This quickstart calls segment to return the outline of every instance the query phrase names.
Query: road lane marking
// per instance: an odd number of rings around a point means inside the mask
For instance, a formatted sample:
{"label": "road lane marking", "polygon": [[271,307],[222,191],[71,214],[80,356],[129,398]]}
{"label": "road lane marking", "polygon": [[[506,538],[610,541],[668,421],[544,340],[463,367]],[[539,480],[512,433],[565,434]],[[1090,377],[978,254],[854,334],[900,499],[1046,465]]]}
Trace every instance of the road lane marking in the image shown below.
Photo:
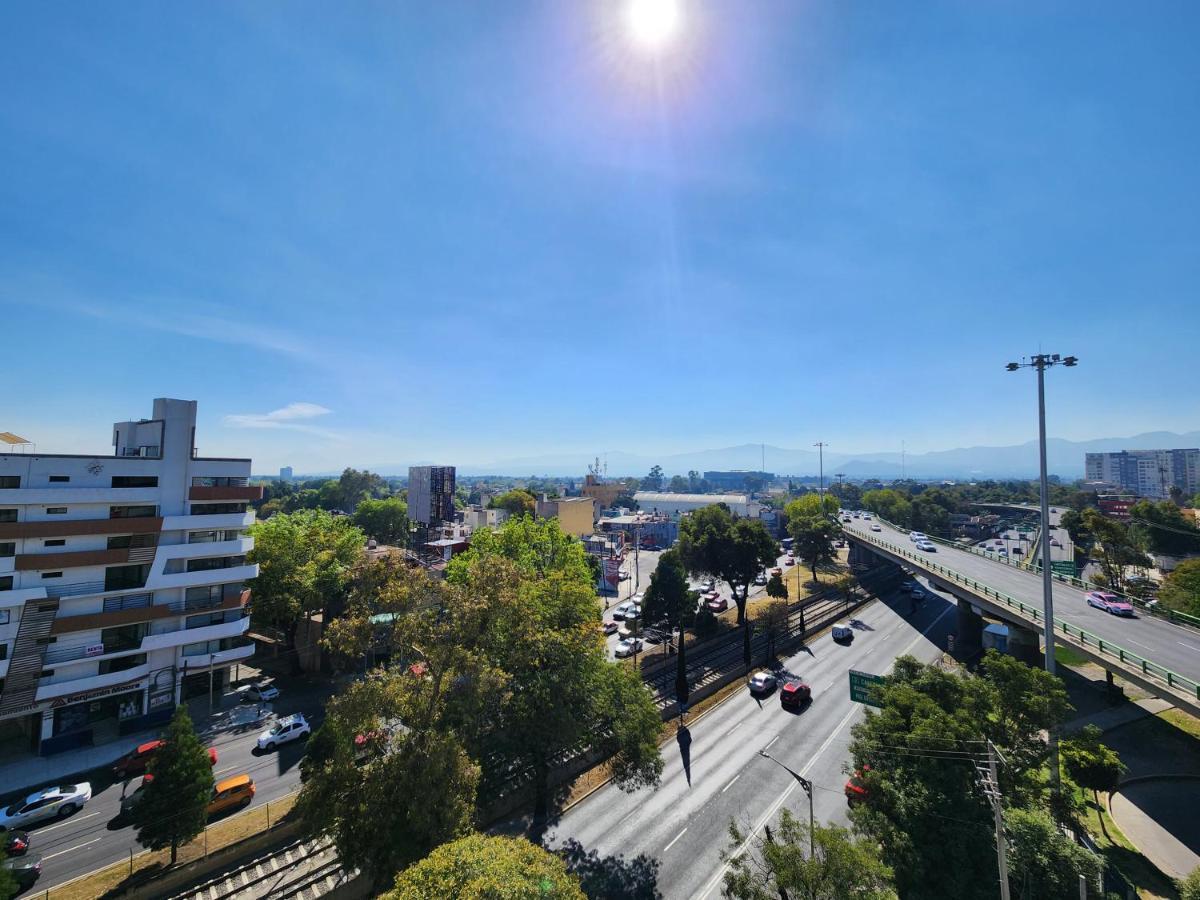
{"label": "road lane marking", "polygon": [[723,788],[722,787],[721,793],[725,792],[740,778],[740,774],[735,775],[733,779]]}
{"label": "road lane marking", "polygon": [[1182,641],[1175,641],[1179,644],[1195,651],[1200,652],[1200,648]]}
{"label": "road lane marking", "polygon": [[776,735],[771,741],[767,743],[763,749],[766,750],[770,748],[774,743],[780,739],[780,735]]}
{"label": "road lane marking", "polygon": [[670,849],[687,831],[689,827],[684,827],[680,833],[669,843],[666,846],[663,851],[664,853]]}
{"label": "road lane marking", "polygon": [[99,811],[94,813],[78,816],[74,816],[58,824],[42,829],[38,830],[37,834],[43,834],[76,822],[84,820],[101,814]]}
{"label": "road lane marking", "polygon": [[233,765],[217,770],[213,774],[215,775],[230,771],[240,767],[237,765]]}
{"label": "road lane marking", "polygon": [[67,849],[43,856],[43,860],[48,860],[58,856],[78,850],[96,843],[104,839],[100,837],[79,845]]}
{"label": "road lane marking", "polygon": [[739,721],[728,730],[725,734],[727,736],[733,733],[743,722]]}
{"label": "road lane marking", "polygon": [[1154,650],[1150,647],[1149,646],[1137,641],[1127,638],[1128,642],[1148,650]]}
{"label": "road lane marking", "polygon": [[633,816],[642,811],[638,808],[635,808],[628,813],[618,821],[617,825],[623,824],[626,821]]}

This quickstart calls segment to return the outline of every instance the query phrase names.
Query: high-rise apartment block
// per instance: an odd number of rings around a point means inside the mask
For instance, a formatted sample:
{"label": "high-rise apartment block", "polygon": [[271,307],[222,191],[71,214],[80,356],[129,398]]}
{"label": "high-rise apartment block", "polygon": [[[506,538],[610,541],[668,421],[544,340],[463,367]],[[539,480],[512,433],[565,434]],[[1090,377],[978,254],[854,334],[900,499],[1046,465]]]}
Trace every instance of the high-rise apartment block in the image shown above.
{"label": "high-rise apartment block", "polygon": [[411,521],[425,525],[432,525],[455,520],[454,498],[456,470],[454,466],[410,466],[407,492],[408,514]]}
{"label": "high-rise apartment block", "polygon": [[1170,450],[1145,450],[1093,453],[1085,454],[1085,477],[1087,481],[1106,482],[1141,497],[1164,499],[1168,498],[1172,487],[1178,487],[1185,497],[1191,497],[1200,491],[1200,449],[1174,449]]}
{"label": "high-rise apartment block", "polygon": [[293,480],[293,468],[289,466],[281,467],[279,471],[279,482],[289,482]]}
{"label": "high-rise apartment block", "polygon": [[151,419],[115,423],[112,455],[0,453],[0,744],[23,744],[43,755],[142,730],[168,718],[178,702],[226,685],[228,668],[255,652],[247,636],[249,592],[244,585],[258,570],[245,559],[254,542],[244,533],[255,517],[248,504],[262,495],[262,488],[249,487],[250,459],[197,457],[195,451],[196,402],[156,398]]}

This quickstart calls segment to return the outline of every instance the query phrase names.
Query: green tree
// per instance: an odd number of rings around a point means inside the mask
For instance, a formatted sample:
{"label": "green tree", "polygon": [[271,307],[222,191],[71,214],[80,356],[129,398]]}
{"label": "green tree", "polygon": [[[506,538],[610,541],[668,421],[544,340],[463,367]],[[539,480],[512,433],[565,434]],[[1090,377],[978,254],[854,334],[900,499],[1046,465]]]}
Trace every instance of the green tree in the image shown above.
{"label": "green tree", "polygon": [[1191,519],[1184,516],[1176,504],[1169,501],[1154,502],[1149,500],[1141,500],[1130,507],[1131,528],[1138,536],[1137,540],[1152,552],[1172,556],[1182,556],[1200,552],[1200,530],[1193,525]]}
{"label": "green tree", "polygon": [[346,468],[338,479],[332,492],[334,506],[325,508],[336,508],[352,514],[363,500],[384,495],[387,490],[387,485],[381,476],[365,470],[361,471],[350,468]]}
{"label": "green tree", "polygon": [[829,493],[825,493],[823,504],[820,493],[810,492],[801,495],[797,498],[788,502],[784,508],[789,521],[801,519],[819,518],[823,512],[825,516],[830,517],[835,516],[839,509],[839,501],[836,495]]}
{"label": "green tree", "polygon": [[645,593],[643,601],[643,616],[646,622],[654,623],[665,621],[670,629],[679,628],[679,643],[677,655],[676,698],[679,703],[687,703],[690,689],[686,673],[686,644],[684,628],[695,623],[697,603],[697,594],[688,585],[686,573],[678,550],[673,548],[664,552],[650,578],[650,584]]}
{"label": "green tree", "polygon": [[248,561],[259,564],[259,574],[247,583],[253,593],[253,614],[256,620],[285,630],[289,648],[294,648],[296,632],[300,619],[319,611],[341,610],[353,568],[362,557],[365,540],[363,533],[346,517],[335,517],[324,511],[303,510],[289,514],[280,514],[252,526],[250,532],[256,543],[248,555]]}
{"label": "green tree", "polygon": [[630,492],[618,496],[613,500],[613,508],[622,508],[635,511],[639,509],[639,503]]}
{"label": "green tree", "polygon": [[911,503],[904,493],[889,488],[864,491],[862,495],[862,506],[871,511],[900,528],[906,529],[911,527]]}
{"label": "green tree", "polygon": [[676,475],[671,478],[668,490],[674,493],[686,493],[689,489],[689,483],[685,478],[679,475]]}
{"label": "green tree", "polygon": [[793,548],[796,554],[802,561],[810,566],[814,582],[817,582],[817,570],[819,566],[833,562],[836,558],[836,551],[833,544],[835,539],[841,532],[840,526],[835,522],[823,517],[802,517],[788,519],[789,532],[793,538]]}
{"label": "green tree", "polygon": [[1096,802],[1099,807],[1098,793],[1115,791],[1126,768],[1116,752],[1102,742],[1102,732],[1096,725],[1088,725],[1082,731],[1061,743],[1061,756],[1064,767],[1072,780],[1082,788],[1092,790]]}
{"label": "green tree", "polygon": [[641,490],[650,491],[661,491],[664,477],[661,465],[654,465],[651,469],[647,477],[643,478],[640,486]]}
{"label": "green tree", "polygon": [[512,517],[534,516],[536,509],[536,498],[527,491],[520,489],[513,489],[493,498],[490,504],[491,507],[506,510]]}
{"label": "green tree", "polygon": [[360,502],[352,517],[353,523],[367,535],[381,543],[402,546],[406,546],[409,538],[409,523],[406,504],[397,498],[369,499]]}
{"label": "green tree", "polygon": [[1079,875],[1085,875],[1092,891],[1099,891],[1101,865],[1100,858],[1066,836],[1047,813],[1039,809],[1009,808],[1005,813],[1005,827],[1009,842],[1009,879],[1015,896],[1052,900],[1074,900],[1079,897]]}
{"label": "green tree", "polygon": [[423,676],[404,666],[374,672],[368,679],[351,683],[343,693],[328,700],[326,720],[310,742],[309,750],[301,763],[302,785],[296,808],[308,832],[331,836],[345,865],[361,869],[377,887],[387,884],[397,871],[421,859],[439,845],[467,833],[473,819],[479,770],[445,721],[447,688],[460,673],[447,662],[455,656],[450,652],[429,659]]}
{"label": "green tree", "polygon": [[427,900],[431,898],[456,898],[460,900],[586,900],[577,877],[569,873],[563,860],[558,856],[522,838],[487,836],[475,833],[438,847],[426,857],[403,871],[397,878],[393,890],[383,895],[384,900]]}
{"label": "green tree", "polygon": [[196,735],[186,707],[182,705],[177,708],[163,736],[166,743],[156,753],[148,769],[148,778],[143,781],[142,796],[133,809],[132,818],[139,843],[152,850],[170,848],[172,865],[176,862],[178,847],[194,838],[204,830],[213,787],[213,771],[208,751]]}
{"label": "green tree", "polygon": [[777,560],[778,545],[761,520],[735,518],[724,503],[700,508],[683,518],[680,524],[678,548],[685,567],[694,574],[706,574],[725,581],[732,591],[738,611],[738,624],[745,624],[745,610],[748,588],[760,571]]}
{"label": "green tree", "polygon": [[830,492],[839,499],[842,508],[856,510],[862,508],[862,489],[856,484],[845,482],[839,482],[830,486]]}
{"label": "green tree", "polygon": [[564,533],[555,518],[538,520],[529,518],[509,519],[497,530],[486,529],[472,534],[471,549],[454,557],[448,566],[447,579],[453,582],[464,584],[475,561],[500,557],[512,562],[523,577],[534,579],[556,573],[575,583],[590,587],[594,585],[586,559],[587,554],[578,538]]}
{"label": "green tree", "polygon": [[786,632],[789,614],[786,602],[774,600],[764,606],[756,621],[757,626],[763,630],[766,636],[766,644],[764,665],[768,664],[775,657],[776,642],[779,636]]}
{"label": "green tree", "polygon": [[1190,559],[1182,562],[1167,576],[1160,589],[1158,597],[1164,606],[1194,615],[1200,616],[1200,559]]}
{"label": "green tree", "polygon": [[766,593],[768,596],[776,599],[787,600],[788,596],[788,589],[780,574],[772,574],[767,583],[766,588]]}
{"label": "green tree", "polygon": [[1104,515],[1097,510],[1088,508],[1081,514],[1085,528],[1094,540],[1094,555],[1099,565],[1106,585],[1112,590],[1123,591],[1125,586],[1125,570],[1127,566],[1148,566],[1150,561],[1135,542],[1135,537],[1125,525]]}
{"label": "green tree", "polygon": [[1184,879],[1178,883],[1179,888],[1180,900],[1200,900],[1200,867],[1197,867]]}
{"label": "green tree", "polygon": [[730,867],[724,878],[724,896],[736,900],[775,900],[788,896],[826,900],[889,900],[896,896],[892,883],[892,873],[880,858],[877,846],[858,838],[843,827],[817,825],[811,832],[814,853],[809,854],[809,827],[784,807],[778,830],[768,829],[768,838],[756,842],[753,852],[736,853],[746,839],[734,823],[730,825],[732,847],[726,855]]}

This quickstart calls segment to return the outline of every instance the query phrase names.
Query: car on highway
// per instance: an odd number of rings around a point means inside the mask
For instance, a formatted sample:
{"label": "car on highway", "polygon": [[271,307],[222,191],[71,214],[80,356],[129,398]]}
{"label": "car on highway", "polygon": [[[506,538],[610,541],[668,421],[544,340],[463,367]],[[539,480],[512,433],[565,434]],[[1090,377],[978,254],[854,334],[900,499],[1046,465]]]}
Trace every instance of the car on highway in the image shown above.
{"label": "car on highway", "polygon": [[[119,780],[125,780],[145,773],[157,752],[167,743],[163,740],[155,740],[141,744],[117,760],[113,767],[114,776]],[[211,765],[215,767],[218,756],[216,748],[209,747],[208,752]]]}
{"label": "car on highway", "polygon": [[936,552],[936,546],[931,542],[927,540],[921,540],[916,543],[917,549],[927,552]]}
{"label": "car on highway", "polygon": [[245,702],[269,702],[277,699],[280,695],[280,691],[275,685],[268,681],[262,681],[251,684],[242,693],[242,700]]}
{"label": "car on highway", "polygon": [[0,830],[11,830],[56,817],[65,818],[83,807],[92,796],[91,783],[84,782],[76,784],[66,784],[39,790],[12,804],[0,812]]}
{"label": "car on highway", "polygon": [[834,641],[841,642],[849,642],[853,640],[854,636],[854,631],[850,624],[845,622],[839,622],[834,625],[831,630],[831,635]]}
{"label": "car on highway", "polygon": [[616,633],[620,627],[616,621],[609,620],[603,622],[601,626],[604,634],[609,635]]}
{"label": "car on highway", "polygon": [[1113,593],[1105,591],[1091,591],[1086,594],[1085,598],[1089,606],[1104,610],[1110,614],[1133,618],[1134,612],[1133,606]]}
{"label": "car on highway", "polygon": [[641,650],[643,645],[642,640],[635,638],[628,638],[620,641],[614,650],[614,655],[619,658],[631,656],[633,653]]}
{"label": "car on highway", "polygon": [[38,854],[26,854],[28,855],[7,858],[0,864],[8,870],[17,884],[20,891],[26,891],[35,883],[42,871],[42,857]]}
{"label": "car on highway", "polygon": [[1009,554],[1007,549],[1000,547],[1002,548],[997,548],[995,552],[1000,556],[1008,556]]}
{"label": "car on highway", "polygon": [[277,745],[287,743],[308,737],[311,733],[311,727],[303,715],[298,713],[280,719],[269,729],[260,734],[256,742],[258,749],[268,751],[274,750]]}
{"label": "car on highway", "polygon": [[862,518],[865,521],[871,521],[873,518],[871,514],[869,513],[863,513]]}
{"label": "car on highway", "polygon": [[210,818],[233,809],[245,807],[252,801],[256,791],[255,785],[251,777],[247,774],[240,774],[223,780],[214,785],[211,797],[207,809],[207,814]]}
{"label": "car on highway", "polygon": [[855,511],[852,515],[854,519],[860,518],[861,514],[862,513],[856,512]]}
{"label": "car on highway", "polygon": [[708,600],[705,604],[706,608],[713,612],[721,612],[727,610],[729,607],[728,599],[720,596]]}
{"label": "car on highway", "polygon": [[1053,537],[1050,541],[1050,545],[1053,547],[1061,547],[1062,545],[1060,541]]}
{"label": "car on highway", "polygon": [[917,531],[911,531],[909,535],[910,542],[918,542],[927,538],[927,536],[923,532]]}
{"label": "car on highway", "polygon": [[19,830],[12,830],[5,833],[5,837],[0,840],[0,852],[8,856],[17,856],[25,854],[28,850],[30,845],[30,838],[27,832]]}
{"label": "car on highway", "polygon": [[788,556],[785,560],[785,566],[795,566],[795,560],[793,556]]}
{"label": "car on highway", "polygon": [[777,683],[776,676],[772,673],[764,670],[760,670],[751,677],[748,684],[750,692],[754,694],[768,693],[776,687]]}
{"label": "car on highway", "polygon": [[782,707],[800,707],[811,699],[811,687],[800,680],[789,680],[782,685],[780,692],[780,702]]}
{"label": "car on highway", "polygon": [[873,532],[881,532],[881,526],[873,522],[869,529]]}

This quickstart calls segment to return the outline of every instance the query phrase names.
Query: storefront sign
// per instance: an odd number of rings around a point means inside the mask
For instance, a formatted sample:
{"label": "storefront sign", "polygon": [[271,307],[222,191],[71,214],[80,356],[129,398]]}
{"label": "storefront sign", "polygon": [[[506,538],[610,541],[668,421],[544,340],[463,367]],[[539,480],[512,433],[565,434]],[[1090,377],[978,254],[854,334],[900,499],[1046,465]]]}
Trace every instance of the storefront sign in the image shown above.
{"label": "storefront sign", "polygon": [[85,646],[85,656],[90,657],[102,655],[105,651],[104,645],[102,644],[96,644]]}
{"label": "storefront sign", "polygon": [[143,679],[135,679],[135,680],[117,685],[78,693],[55,698],[50,704],[51,708],[56,708],[112,695],[139,688],[143,686]]}

